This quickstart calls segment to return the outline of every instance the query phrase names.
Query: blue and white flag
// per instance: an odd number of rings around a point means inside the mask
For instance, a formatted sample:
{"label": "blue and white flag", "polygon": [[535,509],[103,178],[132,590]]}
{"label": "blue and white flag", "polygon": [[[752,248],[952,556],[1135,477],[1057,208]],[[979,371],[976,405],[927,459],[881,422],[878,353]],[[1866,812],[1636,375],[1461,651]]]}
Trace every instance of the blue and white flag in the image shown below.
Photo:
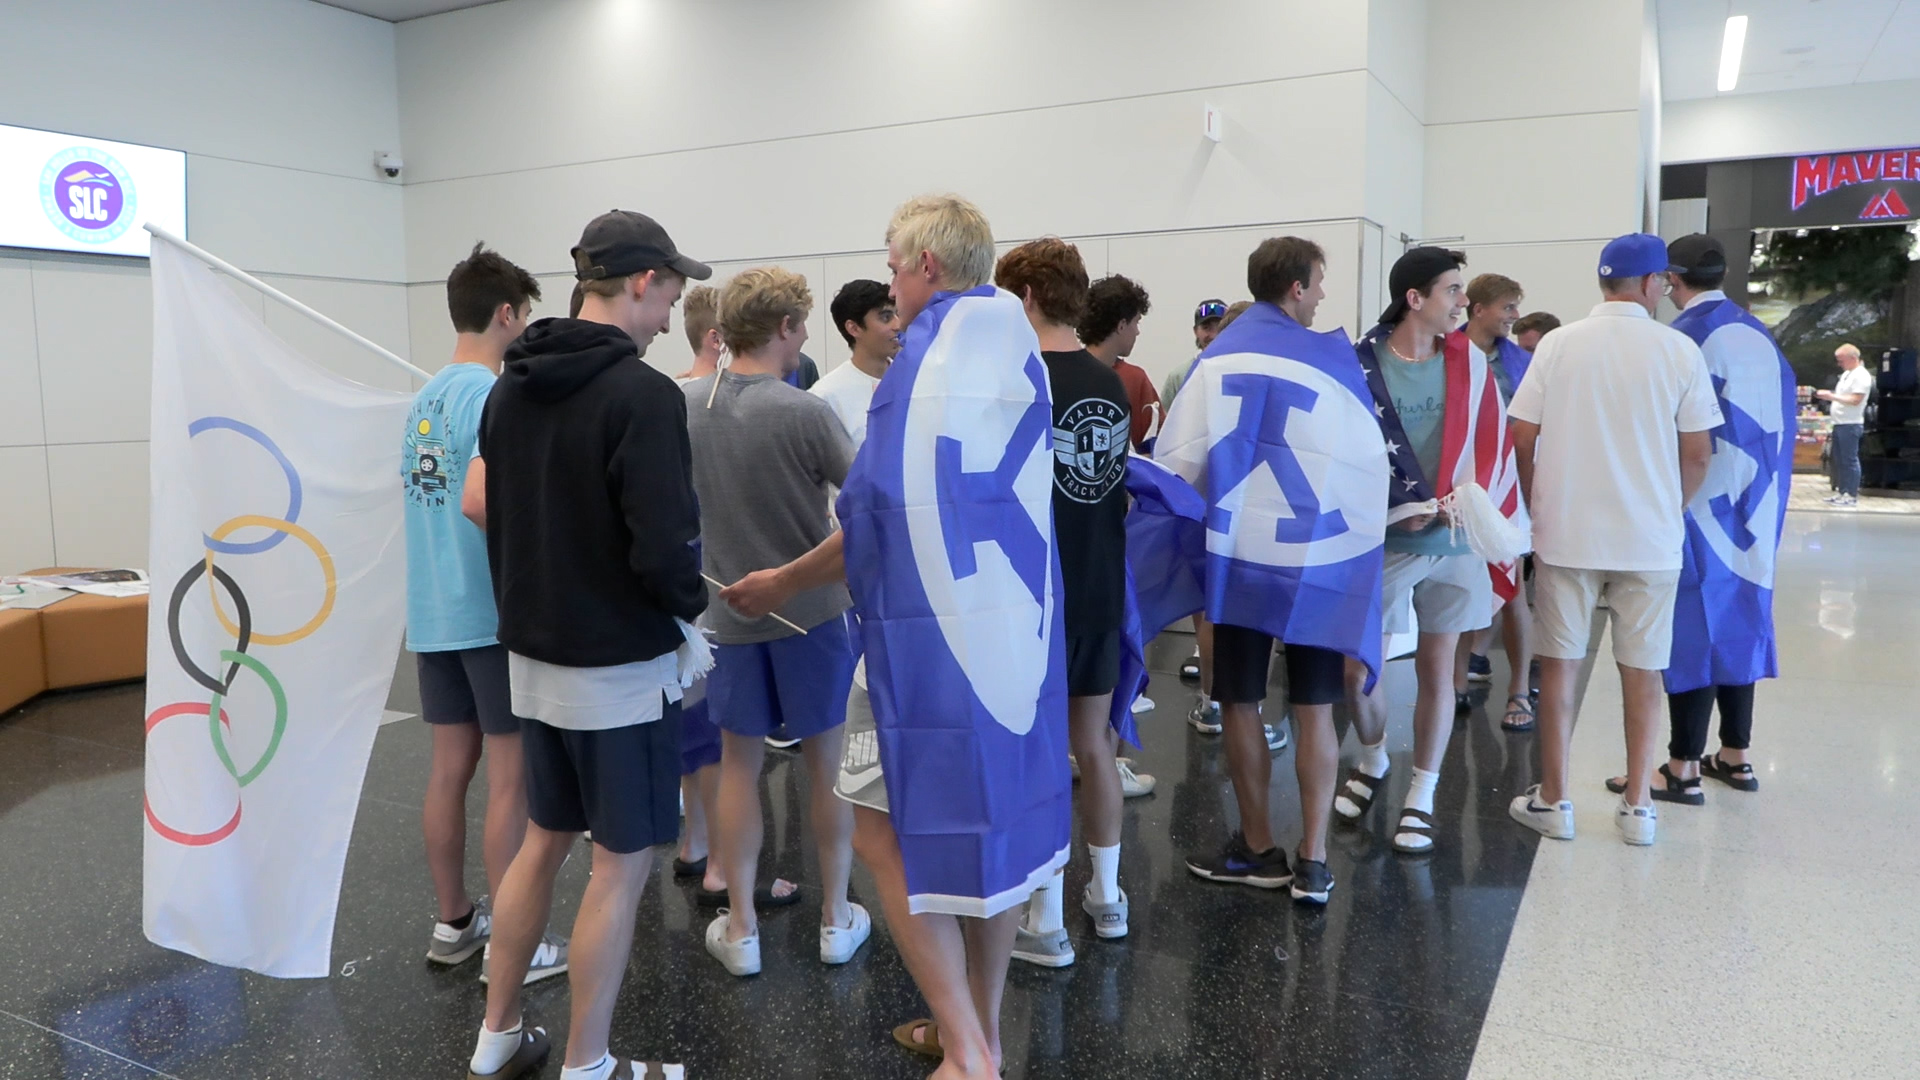
{"label": "blue and white flag", "polygon": [[873,395],[867,436],[838,500],[848,577],[862,629],[880,759],[905,869],[911,911],[989,917],[1022,902],[1066,861],[1070,837],[1071,781],[1067,759],[1064,633],[1052,515],[1053,461],[1049,384],[1038,341],[1016,297],[984,286],[937,296],[903,334],[901,351]]}
{"label": "blue and white flag", "polygon": [[1206,498],[1206,612],[1214,623],[1257,629],[1287,643],[1332,649],[1359,660],[1377,677],[1381,659],[1381,590],[1389,463],[1372,400],[1351,343],[1343,331],[1313,333],[1269,302],[1250,307],[1209,346],[1170,411],[1156,447],[1156,459],[1193,485]]}
{"label": "blue and white flag", "polygon": [[1125,481],[1132,503],[1126,519],[1128,568],[1143,638],[1152,638],[1177,620],[1204,611],[1206,605],[1205,582],[1206,565],[1205,500],[1189,482],[1154,460],[1130,456]]}
{"label": "blue and white flag", "polygon": [[1787,361],[1762,322],[1722,295],[1712,292],[1680,313],[1672,325],[1701,345],[1725,421],[1713,433],[1713,453],[1706,478],[1686,510],[1686,543],[1676,599],[1672,655],[1664,678],[1668,692],[1682,692],[1710,685],[1744,685],[1778,675],[1772,606],[1776,554],[1787,505],[1796,428],[1796,380]]}

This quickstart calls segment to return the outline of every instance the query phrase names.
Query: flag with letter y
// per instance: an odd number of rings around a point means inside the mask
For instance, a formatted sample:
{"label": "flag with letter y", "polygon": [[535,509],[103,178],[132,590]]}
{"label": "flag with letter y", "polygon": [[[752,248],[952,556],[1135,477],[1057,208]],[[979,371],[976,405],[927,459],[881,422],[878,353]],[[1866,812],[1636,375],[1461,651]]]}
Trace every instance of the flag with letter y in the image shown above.
{"label": "flag with letter y", "polygon": [[149,940],[211,961],[279,977],[325,977],[345,856],[367,761],[384,706],[404,623],[405,563],[394,441],[407,419],[410,395],[359,385],[322,368],[286,345],[201,262],[162,238],[153,243],[154,349],[151,430],[150,606],[147,680],[143,926]]}
{"label": "flag with letter y", "polygon": [[1261,631],[1285,643],[1330,649],[1362,661],[1376,675],[1381,663],[1381,588],[1389,466],[1372,399],[1345,332],[1313,333],[1270,302],[1252,306],[1207,348],[1170,411],[1156,444],[1155,459],[1192,484],[1206,500],[1206,612],[1211,622]]}
{"label": "flag with letter y", "polygon": [[1681,312],[1672,325],[1700,344],[1725,421],[1712,432],[1713,451],[1706,478],[1687,507],[1683,563],[1676,594],[1672,658],[1664,681],[1669,692],[1683,692],[1711,685],[1745,685],[1778,675],[1772,600],[1776,557],[1788,500],[1797,423],[1796,378],[1764,323],[1723,296],[1699,300]]}
{"label": "flag with letter y", "polygon": [[848,581],[860,619],[881,768],[904,864],[911,911],[989,917],[1021,902],[1066,860],[1070,832],[1071,780],[1067,764],[1065,651],[1052,513],[1054,475],[1050,389],[1037,340],[1017,298],[983,285],[963,293],[940,293],[903,333],[901,351],[874,394],[865,441],[839,497]]}

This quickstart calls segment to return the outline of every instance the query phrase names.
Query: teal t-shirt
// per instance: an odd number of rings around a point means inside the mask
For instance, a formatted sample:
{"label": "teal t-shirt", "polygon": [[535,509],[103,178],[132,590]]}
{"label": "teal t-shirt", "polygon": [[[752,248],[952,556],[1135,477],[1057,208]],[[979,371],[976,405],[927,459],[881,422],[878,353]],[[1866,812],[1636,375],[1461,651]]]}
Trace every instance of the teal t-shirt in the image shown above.
{"label": "teal t-shirt", "polygon": [[[1423,362],[1402,361],[1382,338],[1373,344],[1386,386],[1412,450],[1430,484],[1438,480],[1443,441],[1446,396],[1445,361],[1439,354]],[[1439,556],[1465,554],[1471,551],[1462,538],[1456,543],[1445,524],[1437,520],[1418,533],[1410,533],[1394,525],[1387,528],[1385,549],[1392,552]]]}
{"label": "teal t-shirt", "polygon": [[497,644],[498,619],[492,588],[484,531],[463,516],[459,507],[470,460],[476,455],[478,431],[486,400],[496,380],[492,372],[477,363],[456,363],[442,369],[417,393],[404,431],[401,470],[405,501],[404,516],[408,558],[407,647],[417,653],[477,648]]}

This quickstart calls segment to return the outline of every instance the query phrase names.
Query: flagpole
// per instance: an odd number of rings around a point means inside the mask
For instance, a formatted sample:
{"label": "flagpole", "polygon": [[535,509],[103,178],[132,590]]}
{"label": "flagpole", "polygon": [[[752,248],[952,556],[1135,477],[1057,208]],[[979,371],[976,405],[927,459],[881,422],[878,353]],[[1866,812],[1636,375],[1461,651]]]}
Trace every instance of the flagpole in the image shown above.
{"label": "flagpole", "polygon": [[142,226],[156,238],[169,242],[214,268],[238,279],[271,298],[365,348],[423,382],[431,379],[432,375],[385,348],[338,322],[159,225],[148,222]]}

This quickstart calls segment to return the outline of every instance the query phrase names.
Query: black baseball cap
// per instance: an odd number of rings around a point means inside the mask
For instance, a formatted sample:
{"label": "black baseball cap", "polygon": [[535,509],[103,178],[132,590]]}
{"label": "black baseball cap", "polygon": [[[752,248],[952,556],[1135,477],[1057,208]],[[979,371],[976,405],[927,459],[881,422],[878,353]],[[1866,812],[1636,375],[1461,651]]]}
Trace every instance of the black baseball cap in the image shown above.
{"label": "black baseball cap", "polygon": [[1225,318],[1228,307],[1225,301],[1217,298],[1203,301],[1196,307],[1194,315],[1194,326],[1198,327],[1210,321],[1218,321]]}
{"label": "black baseball cap", "polygon": [[1398,259],[1391,269],[1389,277],[1389,289],[1394,299],[1378,320],[1381,324],[1394,325],[1400,322],[1409,310],[1405,298],[1407,290],[1424,290],[1437,278],[1450,270],[1458,270],[1465,262],[1465,256],[1459,252],[1432,246],[1422,246],[1410,249]]}
{"label": "black baseball cap", "polygon": [[1667,246],[1668,271],[1685,274],[1695,273],[1711,275],[1724,273],[1728,267],[1724,245],[1712,236],[1696,233],[1678,238]]}
{"label": "black baseball cap", "polygon": [[578,280],[622,278],[645,271],[668,268],[692,280],[706,280],[713,274],[710,266],[680,254],[666,231],[653,219],[637,212],[616,209],[597,217],[587,225],[577,246],[572,249]]}

